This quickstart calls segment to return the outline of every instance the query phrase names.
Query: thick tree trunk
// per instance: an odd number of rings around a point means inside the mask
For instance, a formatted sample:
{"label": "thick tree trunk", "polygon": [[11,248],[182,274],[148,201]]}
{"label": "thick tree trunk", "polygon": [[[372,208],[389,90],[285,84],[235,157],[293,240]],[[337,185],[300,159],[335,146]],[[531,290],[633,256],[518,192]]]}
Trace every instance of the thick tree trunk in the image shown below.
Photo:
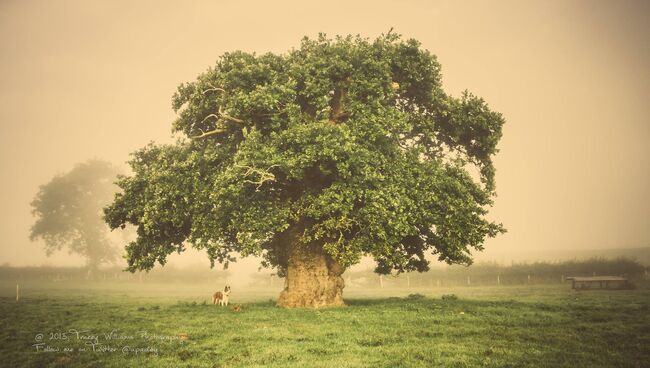
{"label": "thick tree trunk", "polygon": [[288,234],[286,248],[287,262],[286,271],[285,288],[281,293],[277,303],[280,307],[289,308],[316,308],[340,306],[344,305],[342,294],[345,282],[341,276],[344,269],[328,255],[323,252],[322,245],[318,244],[304,244],[299,241],[299,232],[293,234]]}

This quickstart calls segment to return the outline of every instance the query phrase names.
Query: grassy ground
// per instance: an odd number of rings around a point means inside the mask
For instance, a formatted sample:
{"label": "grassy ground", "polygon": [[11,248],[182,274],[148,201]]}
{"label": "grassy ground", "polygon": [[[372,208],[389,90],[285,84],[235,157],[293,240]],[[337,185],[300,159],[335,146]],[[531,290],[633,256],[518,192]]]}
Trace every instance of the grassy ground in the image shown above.
{"label": "grassy ground", "polygon": [[[106,283],[73,285],[47,284],[21,284],[23,297],[18,304],[15,300],[15,284],[1,283],[0,288],[0,335],[2,340],[0,365],[12,367],[303,367],[647,367],[650,363],[650,289],[644,286],[635,290],[572,292],[568,285],[440,288],[401,290],[346,290],[348,307],[325,310],[284,310],[275,307],[270,299],[276,297],[278,290],[234,291],[231,301],[242,305],[240,312],[207,304],[210,288],[199,285],[119,285]],[[459,299],[441,299],[442,295],[454,293]]]}

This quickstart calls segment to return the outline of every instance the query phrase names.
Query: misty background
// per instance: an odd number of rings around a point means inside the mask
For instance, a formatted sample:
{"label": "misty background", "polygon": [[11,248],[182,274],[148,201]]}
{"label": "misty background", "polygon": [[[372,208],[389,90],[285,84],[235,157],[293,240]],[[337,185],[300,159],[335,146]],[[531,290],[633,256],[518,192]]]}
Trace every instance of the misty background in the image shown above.
{"label": "misty background", "polygon": [[[504,224],[509,232],[487,241],[484,252],[475,258],[503,262],[635,254],[650,246],[650,105],[650,2],[644,1],[462,1],[330,1],[317,3],[281,1],[270,2],[234,1],[35,1],[1,0],[0,9],[0,264],[82,266],[85,259],[63,251],[46,258],[42,242],[29,242],[29,228],[35,221],[29,205],[41,185],[89,158],[103,159],[124,167],[130,153],[152,141],[159,143],[172,142],[171,124],[175,117],[171,107],[171,97],[179,83],[190,81],[213,64],[222,53],[237,50],[282,53],[298,46],[302,36],[359,34],[373,39],[393,27],[395,32],[420,41],[441,63],[445,91],[457,97],[465,88],[486,100],[492,109],[503,114],[506,122],[495,160],[498,195],[489,217]],[[192,250],[170,257],[172,266],[198,265],[209,268],[207,256]],[[244,259],[231,267],[231,273],[257,271],[257,259]]]}

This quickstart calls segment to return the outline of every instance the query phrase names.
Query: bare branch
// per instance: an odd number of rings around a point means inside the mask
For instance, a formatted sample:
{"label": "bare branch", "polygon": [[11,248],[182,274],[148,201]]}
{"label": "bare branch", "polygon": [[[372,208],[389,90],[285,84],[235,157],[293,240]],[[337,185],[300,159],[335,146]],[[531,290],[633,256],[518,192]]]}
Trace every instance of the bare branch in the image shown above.
{"label": "bare branch", "polygon": [[347,95],[350,83],[350,79],[349,77],[339,82],[337,86],[335,87],[333,96],[330,103],[330,115],[329,119],[332,124],[336,124],[337,123],[345,118],[347,114],[345,111],[344,101]]}
{"label": "bare branch", "polygon": [[212,88],[207,89],[202,92],[202,94],[205,94],[212,91],[218,91],[224,93],[226,93],[226,90],[222,88],[218,87],[215,87],[211,85]]}
{"label": "bare branch", "polygon": [[204,138],[210,136],[227,132],[227,130],[225,129],[220,129],[218,128],[207,132],[203,132],[201,129],[202,134],[198,136],[189,137],[192,139],[197,139]]}
{"label": "bare branch", "polygon": [[211,114],[207,116],[200,122],[202,124],[203,123],[208,119],[212,117],[216,118],[218,121],[219,117],[219,116],[215,114]]}
{"label": "bare branch", "polygon": [[[224,114],[220,107],[219,111],[221,116],[214,114],[210,114],[203,119],[200,123],[201,124],[205,123],[208,119],[213,118],[217,119],[215,123],[218,123],[224,119],[243,124],[244,122],[243,120],[237,119]],[[202,138],[209,136],[226,132],[228,130],[221,128],[215,128],[216,129],[206,132],[204,132],[200,129],[202,133],[200,136],[189,137],[193,139]],[[193,123],[192,126],[193,128],[196,123]]]}
{"label": "bare branch", "polygon": [[[204,124],[209,119],[214,117],[216,126],[223,125],[224,121],[228,121],[240,124],[245,124],[244,120],[233,117],[229,115],[223,110],[222,106],[219,106],[218,111],[218,115],[213,113],[206,116],[199,124]],[[227,129],[223,128],[215,128],[215,129],[205,132],[201,129],[198,129],[203,133],[197,136],[189,137],[192,139],[197,139],[206,137],[227,132]],[[212,91],[216,91],[226,93],[226,90],[220,87],[217,87],[210,85],[211,88],[207,89],[202,92],[204,94]],[[197,123],[193,122],[190,127],[192,130]]]}
{"label": "bare branch", "polygon": [[273,182],[276,181],[275,175],[268,170],[279,165],[272,165],[266,170],[257,169],[253,167],[242,165],[237,165],[236,163],[235,167],[244,168],[248,170],[243,174],[244,178],[245,178],[252,174],[255,174],[259,175],[259,180],[255,181],[247,179],[243,180],[245,182],[257,185],[256,190],[258,192],[260,188],[265,182],[269,181]]}
{"label": "bare branch", "polygon": [[223,118],[227,120],[241,124],[243,124],[246,122],[242,120],[237,118],[232,117],[226,114],[224,110],[223,110],[221,106],[219,106],[219,115]]}

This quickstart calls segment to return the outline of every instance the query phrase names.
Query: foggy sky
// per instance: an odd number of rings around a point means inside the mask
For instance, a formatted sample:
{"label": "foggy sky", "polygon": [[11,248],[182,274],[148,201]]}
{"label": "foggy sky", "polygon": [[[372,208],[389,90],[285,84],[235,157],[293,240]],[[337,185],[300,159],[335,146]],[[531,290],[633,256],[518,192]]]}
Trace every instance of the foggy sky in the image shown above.
{"label": "foggy sky", "polygon": [[62,252],[47,260],[40,244],[28,241],[29,228],[34,221],[29,205],[40,185],[92,157],[123,163],[130,153],[151,141],[171,143],[171,97],[179,83],[192,80],[226,51],[285,52],[298,45],[302,36],[360,34],[372,39],[389,30],[420,40],[441,62],[445,91],[457,97],[465,88],[484,99],[507,119],[496,160],[497,199],[489,217],[504,224],[509,232],[486,242],[486,253],[650,246],[650,126],[648,117],[650,98],[650,1],[346,1],[330,0],[318,3],[278,1],[61,1],[1,0],[0,7],[0,265],[82,264],[82,260]]}

